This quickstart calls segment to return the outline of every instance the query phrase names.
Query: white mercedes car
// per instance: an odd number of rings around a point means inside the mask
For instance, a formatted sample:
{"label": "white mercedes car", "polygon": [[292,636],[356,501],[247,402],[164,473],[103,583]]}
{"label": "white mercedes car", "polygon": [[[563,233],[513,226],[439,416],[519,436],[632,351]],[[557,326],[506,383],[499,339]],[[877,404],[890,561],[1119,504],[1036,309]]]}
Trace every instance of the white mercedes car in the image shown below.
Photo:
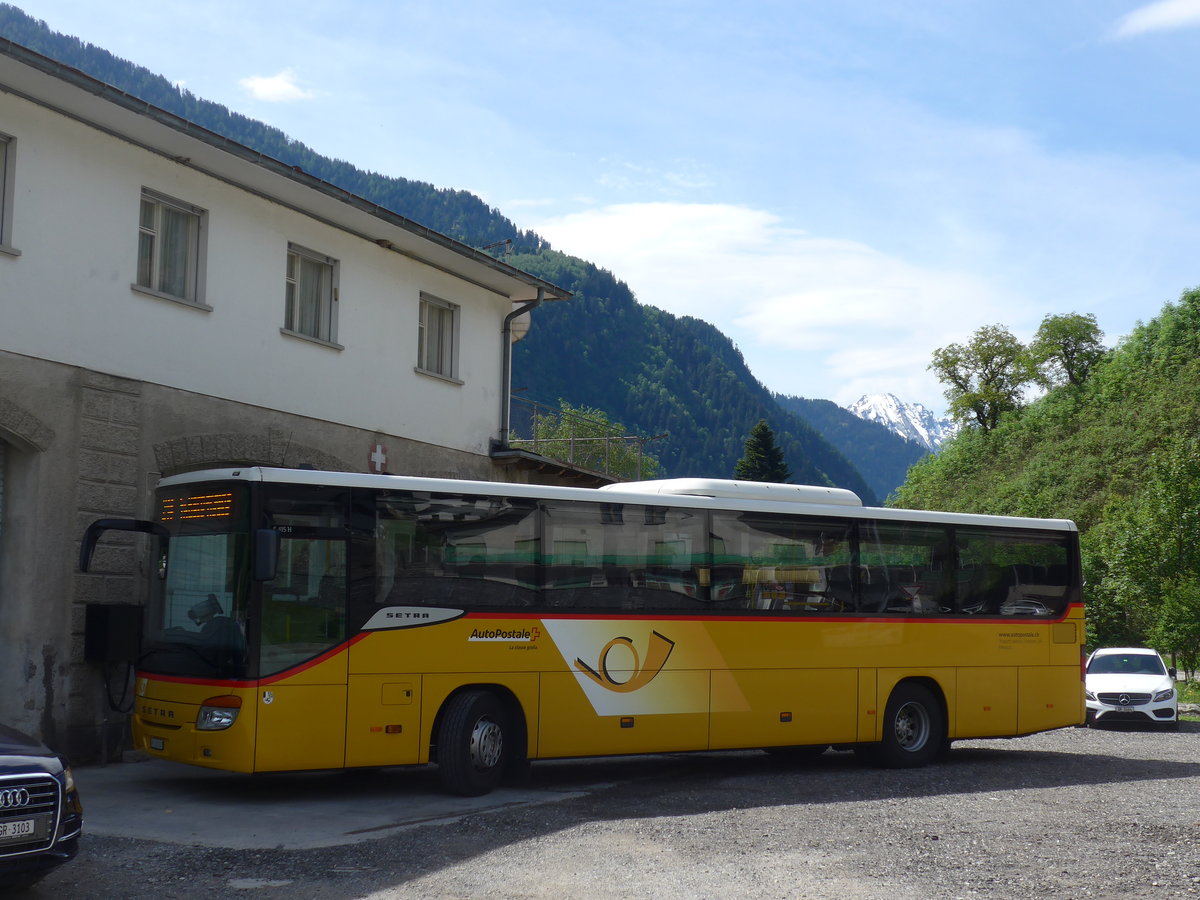
{"label": "white mercedes car", "polygon": [[1085,680],[1085,694],[1088,723],[1092,725],[1121,724],[1157,724],[1168,730],[1178,730],[1178,700],[1175,684],[1176,669],[1168,668],[1155,650],[1144,648],[1105,648],[1094,651],[1087,661]]}

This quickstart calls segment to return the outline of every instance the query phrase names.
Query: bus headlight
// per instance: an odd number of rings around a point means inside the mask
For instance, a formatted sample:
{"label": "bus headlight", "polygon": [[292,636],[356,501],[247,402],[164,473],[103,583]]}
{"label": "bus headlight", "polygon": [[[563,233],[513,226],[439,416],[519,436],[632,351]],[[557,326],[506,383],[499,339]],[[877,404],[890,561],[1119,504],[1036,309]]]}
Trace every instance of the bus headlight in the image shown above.
{"label": "bus headlight", "polygon": [[233,725],[237,718],[242,704],[241,698],[234,695],[226,695],[207,699],[201,706],[197,717],[196,730],[214,731],[226,729]]}

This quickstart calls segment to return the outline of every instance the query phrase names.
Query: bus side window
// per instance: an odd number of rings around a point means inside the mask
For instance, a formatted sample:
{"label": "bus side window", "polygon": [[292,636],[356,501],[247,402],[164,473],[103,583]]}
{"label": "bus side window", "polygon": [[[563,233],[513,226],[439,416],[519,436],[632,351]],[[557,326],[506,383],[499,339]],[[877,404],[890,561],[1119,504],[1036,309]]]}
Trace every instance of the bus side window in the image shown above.
{"label": "bus side window", "polygon": [[952,610],[952,574],[946,564],[950,557],[950,533],[944,526],[907,522],[875,521],[863,523],[860,529],[860,582],[863,611],[891,614],[939,615]]}
{"label": "bus side window", "polygon": [[542,602],[548,606],[599,609],[630,608],[636,576],[627,562],[636,551],[633,546],[641,520],[636,514],[637,508],[619,504],[579,504],[565,505],[547,503],[543,505],[546,554],[543,560],[543,585]]}
{"label": "bus side window", "polygon": [[532,566],[536,564],[538,545],[536,504],[531,501],[502,497],[485,498],[398,490],[377,496],[374,529],[376,535],[374,603],[378,605],[426,605],[464,608],[524,607],[532,604],[537,586]]}
{"label": "bus side window", "polygon": [[820,613],[852,611],[856,605],[850,576],[852,527],[850,523],[762,513],[736,513],[720,511],[712,514],[713,574],[713,598],[726,604],[730,601],[747,610]]}
{"label": "bus side window", "polygon": [[1013,529],[983,529],[960,527],[955,529],[959,565],[957,579],[957,605],[960,613],[1028,617],[1049,617],[1061,615],[1067,605],[1069,538],[1063,534],[1050,534]]}
{"label": "bus side window", "polygon": [[708,598],[710,574],[704,514],[686,509],[613,503],[562,504],[546,503],[543,508],[547,552],[543,561],[543,603],[551,607],[638,610],[694,610]]}

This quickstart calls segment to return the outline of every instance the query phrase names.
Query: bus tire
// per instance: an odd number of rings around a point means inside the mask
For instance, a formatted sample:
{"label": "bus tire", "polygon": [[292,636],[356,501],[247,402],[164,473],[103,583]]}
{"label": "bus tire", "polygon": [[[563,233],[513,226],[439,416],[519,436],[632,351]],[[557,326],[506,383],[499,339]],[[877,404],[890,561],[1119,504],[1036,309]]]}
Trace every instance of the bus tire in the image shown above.
{"label": "bus tire", "polygon": [[870,746],[870,754],[876,763],[888,768],[907,768],[923,766],[931,762],[941,753],[946,741],[946,725],[944,709],[932,690],[921,684],[905,681],[894,689],[887,703],[883,723],[882,741]]}
{"label": "bus tire", "polygon": [[448,791],[461,796],[476,796],[488,793],[496,787],[504,774],[510,749],[505,744],[510,737],[507,713],[504,706],[494,693],[484,690],[472,690],[453,695],[444,708],[437,736],[437,761],[440,781]]}

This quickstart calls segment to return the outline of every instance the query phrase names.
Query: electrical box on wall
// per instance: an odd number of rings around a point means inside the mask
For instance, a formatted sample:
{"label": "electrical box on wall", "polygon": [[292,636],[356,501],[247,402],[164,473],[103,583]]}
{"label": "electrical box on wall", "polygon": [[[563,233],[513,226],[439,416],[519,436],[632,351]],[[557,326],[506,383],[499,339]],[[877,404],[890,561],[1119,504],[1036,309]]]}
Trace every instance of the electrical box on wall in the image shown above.
{"label": "electrical box on wall", "polygon": [[86,610],[84,654],[87,662],[136,662],[138,655],[143,607],[123,604],[88,604]]}

